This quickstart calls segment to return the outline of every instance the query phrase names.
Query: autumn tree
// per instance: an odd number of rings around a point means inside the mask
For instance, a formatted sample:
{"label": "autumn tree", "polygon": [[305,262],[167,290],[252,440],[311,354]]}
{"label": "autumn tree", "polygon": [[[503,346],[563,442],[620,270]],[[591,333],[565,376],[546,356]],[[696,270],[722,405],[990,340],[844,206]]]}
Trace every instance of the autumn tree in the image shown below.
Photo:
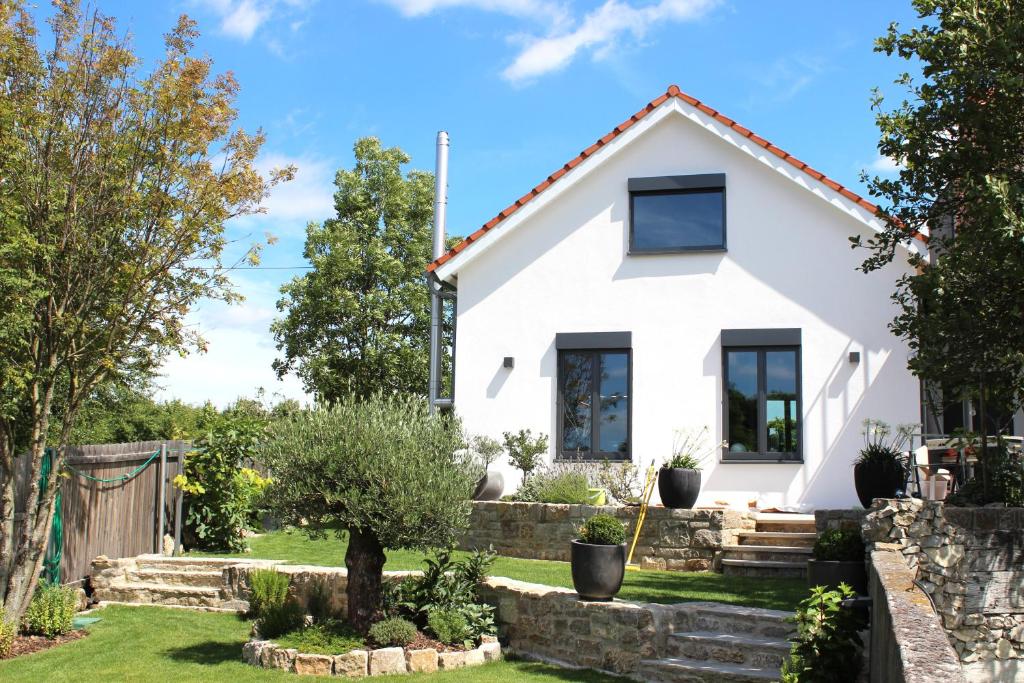
{"label": "autumn tree", "polygon": [[[214,75],[210,59],[192,56],[196,25],[184,15],[165,38],[165,55],[145,74],[127,39],[118,34],[113,20],[98,13],[84,14],[76,0],[57,2],[51,21],[53,45],[44,52],[38,45],[36,28],[22,0],[0,0],[0,281],[0,596],[8,620],[19,620],[36,586],[59,485],[39,486],[45,451],[54,446],[54,471],[58,473],[82,403],[103,383],[150,375],[169,352],[183,352],[199,339],[182,322],[190,307],[202,298],[234,299],[222,262],[225,247],[224,222],[235,216],[257,212],[270,187],[293,173],[288,168],[263,178],[252,165],[263,142],[262,133],[248,134],[235,126],[238,85],[230,74]],[[14,470],[23,457],[29,459],[24,519],[14,525]]]}
{"label": "autumn tree", "polygon": [[354,145],[355,167],[337,172],[335,200],[336,218],[308,225],[304,252],[314,269],[284,284],[278,308],[284,315],[271,326],[282,357],[273,363],[279,377],[294,372],[301,378],[307,391],[328,402],[350,392],[365,396],[379,389],[427,393],[430,318],[429,294],[423,274],[431,256],[431,224],[433,213],[433,174],[414,170],[403,175],[402,167],[411,159],[398,147],[384,148],[377,138],[360,138]]}

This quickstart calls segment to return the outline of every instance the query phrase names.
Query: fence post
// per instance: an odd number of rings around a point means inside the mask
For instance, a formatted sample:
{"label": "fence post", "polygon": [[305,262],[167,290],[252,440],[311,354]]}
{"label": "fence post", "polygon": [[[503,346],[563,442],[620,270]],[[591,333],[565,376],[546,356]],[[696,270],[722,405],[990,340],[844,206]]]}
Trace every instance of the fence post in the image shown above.
{"label": "fence post", "polygon": [[[183,500],[183,490],[177,487],[176,494],[175,521],[174,538],[175,536],[174,556],[181,555],[182,514]],[[178,452],[178,475],[184,475],[184,460],[186,451],[184,445],[179,443]]]}
{"label": "fence post", "polygon": [[160,447],[160,456],[159,479],[157,505],[158,505],[158,527],[156,537],[156,547],[154,552],[158,554],[162,554],[162,546],[165,524],[166,471],[167,459],[167,448],[166,443],[162,443]]}

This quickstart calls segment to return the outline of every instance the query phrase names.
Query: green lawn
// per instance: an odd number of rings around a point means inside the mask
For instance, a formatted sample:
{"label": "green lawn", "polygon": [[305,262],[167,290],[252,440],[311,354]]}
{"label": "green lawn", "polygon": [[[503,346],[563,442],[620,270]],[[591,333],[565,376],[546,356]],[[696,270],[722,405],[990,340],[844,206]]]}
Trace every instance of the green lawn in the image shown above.
{"label": "green lawn", "polygon": [[[801,579],[768,579],[724,576],[713,572],[637,571],[628,571],[619,597],[627,600],[662,603],[709,601],[792,611],[807,592],[806,582]],[[302,532],[293,530],[272,532],[250,539],[251,552],[244,557],[285,560],[291,563],[325,566],[343,566],[346,542],[331,535],[323,539],[311,540]],[[531,560],[499,556],[492,569],[492,575],[555,586],[572,587],[570,564],[563,562]],[[386,570],[421,570],[423,554],[411,551],[389,551]]]}
{"label": "green lawn", "polygon": [[[49,681],[228,681],[235,683],[254,681],[298,681],[294,674],[258,669],[241,662],[241,647],[248,637],[250,624],[230,614],[200,612],[153,607],[126,607],[112,606],[95,612],[103,620],[89,627],[90,635],[83,639],[49,650],[0,663],[0,679],[6,683]],[[440,683],[507,683],[511,680],[533,683],[554,683],[562,681],[580,681],[596,683],[612,683],[620,679],[588,671],[573,671],[536,663],[509,661],[446,673],[375,678],[373,680],[415,681],[428,679]]]}

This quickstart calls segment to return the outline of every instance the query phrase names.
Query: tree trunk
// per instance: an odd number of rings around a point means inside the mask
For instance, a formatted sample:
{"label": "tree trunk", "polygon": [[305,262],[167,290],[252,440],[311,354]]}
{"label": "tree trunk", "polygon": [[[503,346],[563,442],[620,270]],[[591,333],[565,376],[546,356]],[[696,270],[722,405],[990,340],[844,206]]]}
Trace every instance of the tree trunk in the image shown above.
{"label": "tree trunk", "polygon": [[348,573],[347,590],[347,612],[350,625],[364,634],[373,622],[380,616],[382,599],[382,571],[386,559],[382,546],[374,533],[370,529],[360,530],[350,526],[348,546],[345,557],[345,562]]}

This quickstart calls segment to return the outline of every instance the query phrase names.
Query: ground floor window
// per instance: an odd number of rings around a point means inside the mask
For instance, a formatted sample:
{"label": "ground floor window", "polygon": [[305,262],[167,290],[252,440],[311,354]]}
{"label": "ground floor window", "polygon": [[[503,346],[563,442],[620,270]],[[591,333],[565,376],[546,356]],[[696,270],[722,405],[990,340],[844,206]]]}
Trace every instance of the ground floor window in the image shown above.
{"label": "ground floor window", "polygon": [[[724,461],[799,461],[801,457],[801,407],[800,346],[791,342],[799,339],[799,329],[783,335],[777,330],[758,331],[748,330],[723,331],[723,360],[724,436],[728,444],[723,455]],[[776,344],[756,343],[760,341],[790,342]],[[759,336],[757,332],[773,333]]]}
{"label": "ground floor window", "polygon": [[559,429],[558,456],[562,458],[595,459],[630,459],[631,426],[630,421],[631,353],[629,349],[560,349],[558,353],[558,417]]}

